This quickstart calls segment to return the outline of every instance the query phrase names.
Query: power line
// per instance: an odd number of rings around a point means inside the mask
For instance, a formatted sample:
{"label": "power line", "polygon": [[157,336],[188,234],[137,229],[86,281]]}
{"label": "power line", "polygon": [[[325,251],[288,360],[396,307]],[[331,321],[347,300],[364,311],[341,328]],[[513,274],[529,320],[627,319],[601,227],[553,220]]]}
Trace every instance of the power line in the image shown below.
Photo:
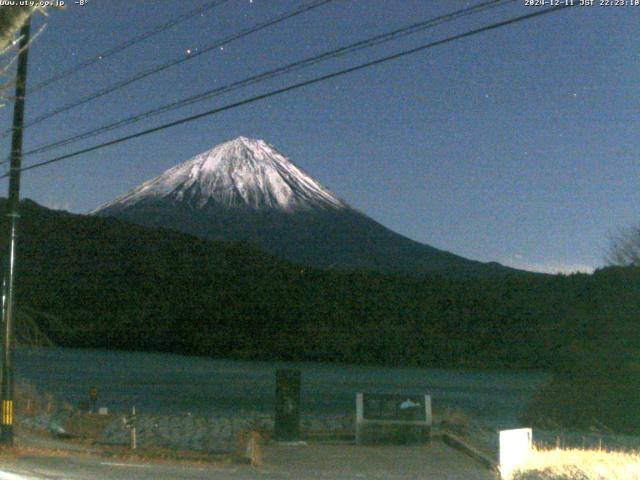
{"label": "power line", "polygon": [[32,150],[25,152],[25,156],[44,152],[123,127],[154,116],[205,100],[251,85],[275,78],[313,65],[318,63],[403,37],[417,33],[464,16],[475,14],[493,8],[499,7],[517,0],[491,0],[473,6],[406,26],[399,29],[357,42],[337,49],[326,51],[320,54],[267,71],[260,74],[219,87],[214,88],[186,98],[127,117],[118,121],[59,140],[52,143],[39,146]]}
{"label": "power line", "polygon": [[[163,64],[159,65],[97,91],[42,115],[24,124],[25,129],[55,116],[125,87],[150,76],[190,60],[210,51],[224,46],[232,42],[250,35],[259,31],[277,24],[291,18],[302,14],[331,2],[334,0],[315,0],[309,4],[266,21],[255,25],[251,27],[217,41],[201,49],[195,50],[189,55],[180,57]],[[12,130],[5,130],[0,137],[8,135]]]}
{"label": "power line", "polygon": [[68,69],[55,74],[49,78],[42,81],[31,87],[29,93],[33,93],[47,86],[76,73],[107,58],[120,52],[149,38],[165,31],[179,24],[227,2],[229,0],[215,0],[188,12],[162,24],[158,25],[150,30],[132,38],[101,53],[90,59],[80,63]]}
{"label": "power line", "polygon": [[[308,80],[294,84],[224,106],[168,123],[133,134],[122,137],[44,161],[39,162],[20,169],[22,172],[48,165],[137,138],[213,115],[261,100],[275,96],[321,82],[394,60],[438,46],[482,33],[558,11],[573,6],[569,4],[549,8],[495,23],[489,25],[406,50],[371,61]],[[9,175],[3,174],[0,178],[5,178]]]}

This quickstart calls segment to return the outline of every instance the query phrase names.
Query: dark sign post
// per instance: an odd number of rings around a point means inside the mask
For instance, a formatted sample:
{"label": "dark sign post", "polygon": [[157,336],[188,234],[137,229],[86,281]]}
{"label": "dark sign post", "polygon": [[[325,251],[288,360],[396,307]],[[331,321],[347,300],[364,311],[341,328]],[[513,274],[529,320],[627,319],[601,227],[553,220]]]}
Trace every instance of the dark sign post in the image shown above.
{"label": "dark sign post", "polygon": [[431,433],[431,399],[429,395],[401,394],[368,394],[358,393],[356,400],[357,419],[356,430],[356,443],[361,444],[394,443],[416,443],[429,440]]}
{"label": "dark sign post", "polygon": [[276,440],[285,441],[296,441],[300,439],[300,401],[301,373],[297,370],[276,370],[276,394],[275,417],[275,436]]}

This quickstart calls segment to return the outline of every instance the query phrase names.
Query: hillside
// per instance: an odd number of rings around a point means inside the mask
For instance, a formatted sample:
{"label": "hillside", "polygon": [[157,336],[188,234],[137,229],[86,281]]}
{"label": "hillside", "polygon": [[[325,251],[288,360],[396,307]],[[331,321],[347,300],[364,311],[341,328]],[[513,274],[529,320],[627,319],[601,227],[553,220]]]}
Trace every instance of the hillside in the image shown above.
{"label": "hillside", "polygon": [[17,303],[58,316],[67,327],[46,323],[41,326],[61,345],[136,350],[150,350],[224,357],[263,358],[452,366],[551,368],[565,361],[575,343],[589,338],[598,310],[606,308],[608,316],[617,316],[610,303],[624,289],[629,300],[640,299],[638,289],[626,285],[640,285],[638,270],[604,270],[593,275],[551,276],[500,275],[496,277],[457,279],[434,274],[420,279],[363,272],[320,271],[283,262],[245,245],[211,242],[175,232],[132,225],[116,219],[77,215],[49,210],[27,201],[22,204],[17,269]]}

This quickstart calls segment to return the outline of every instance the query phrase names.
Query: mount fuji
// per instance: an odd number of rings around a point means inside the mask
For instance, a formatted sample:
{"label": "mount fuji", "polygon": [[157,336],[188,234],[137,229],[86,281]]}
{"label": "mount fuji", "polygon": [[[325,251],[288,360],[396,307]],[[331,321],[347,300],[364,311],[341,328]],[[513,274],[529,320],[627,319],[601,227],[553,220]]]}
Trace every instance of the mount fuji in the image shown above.
{"label": "mount fuji", "polygon": [[129,192],[94,210],[94,215],[115,217],[144,226],[168,228],[211,240],[246,241],[281,258],[301,264],[322,268],[357,269],[415,274],[440,273],[459,275],[481,275],[514,271],[497,263],[483,263],[467,259],[403,237],[349,206],[264,141],[239,137],[222,144],[166,171]]}

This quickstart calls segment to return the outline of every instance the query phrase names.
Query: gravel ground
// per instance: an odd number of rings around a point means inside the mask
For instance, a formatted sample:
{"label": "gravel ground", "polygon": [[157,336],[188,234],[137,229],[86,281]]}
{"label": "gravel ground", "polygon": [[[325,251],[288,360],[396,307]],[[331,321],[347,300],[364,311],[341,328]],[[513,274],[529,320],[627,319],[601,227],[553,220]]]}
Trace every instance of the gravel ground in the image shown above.
{"label": "gravel ground", "polygon": [[[388,480],[412,480],[422,478],[438,478],[475,480],[496,478],[476,460],[436,440],[424,445],[363,447],[350,444],[329,444],[309,442],[269,442],[262,446],[258,466],[231,464],[222,470],[216,467],[143,463],[130,464],[125,460],[106,460],[99,455],[95,459],[70,452],[63,459],[28,456],[13,465],[23,472],[47,473],[46,478],[71,478],[101,480],[113,480],[117,478],[133,478],[143,480],[171,478],[225,478],[278,480],[287,479],[324,480]],[[207,452],[228,452],[237,450],[236,440],[239,432],[249,429],[263,431],[267,434],[273,430],[273,421],[271,417],[255,412],[244,412],[236,416],[222,415],[203,416],[183,415],[165,416],[145,414],[138,416],[137,430],[139,446],[152,449],[156,447]],[[19,423],[25,427],[48,431],[59,436],[72,433],[77,435],[83,430],[96,432],[95,425],[100,423],[100,432],[97,439],[97,444],[128,445],[130,432],[124,426],[121,415],[103,416],[61,412],[20,418]],[[303,433],[354,433],[354,416],[307,415],[300,419]],[[58,448],[61,441],[48,436],[50,441],[37,437],[42,447]],[[28,432],[23,432],[24,444],[33,444],[34,440]]]}

